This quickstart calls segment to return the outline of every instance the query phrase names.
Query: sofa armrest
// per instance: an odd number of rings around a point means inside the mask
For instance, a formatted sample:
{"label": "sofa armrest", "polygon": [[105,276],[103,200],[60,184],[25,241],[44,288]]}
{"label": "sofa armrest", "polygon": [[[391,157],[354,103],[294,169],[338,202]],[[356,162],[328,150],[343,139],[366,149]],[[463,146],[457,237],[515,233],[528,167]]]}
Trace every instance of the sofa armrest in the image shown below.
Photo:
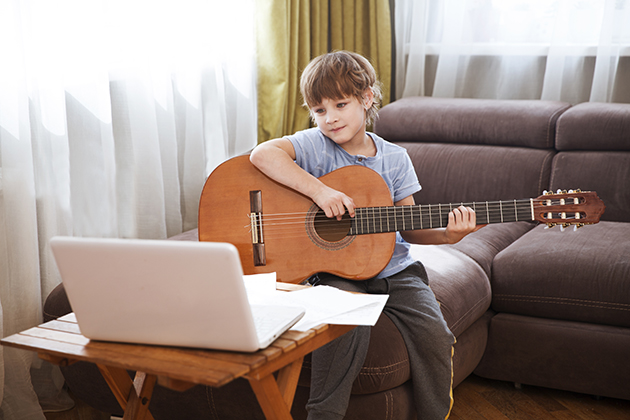
{"label": "sofa armrest", "polygon": [[48,296],[44,304],[43,311],[44,322],[54,320],[73,311],[67,297],[63,283],[61,283],[55,287]]}

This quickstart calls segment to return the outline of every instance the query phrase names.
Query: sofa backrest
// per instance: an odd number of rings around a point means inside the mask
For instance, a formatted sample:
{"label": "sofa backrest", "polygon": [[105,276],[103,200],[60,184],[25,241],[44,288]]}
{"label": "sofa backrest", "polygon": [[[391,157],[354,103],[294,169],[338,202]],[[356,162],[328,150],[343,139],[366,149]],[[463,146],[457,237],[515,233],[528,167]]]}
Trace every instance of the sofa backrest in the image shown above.
{"label": "sofa backrest", "polygon": [[554,150],[556,125],[559,116],[571,106],[567,103],[546,101],[457,99],[422,97],[403,98],[382,108],[373,130],[387,140],[401,145],[408,150],[423,188],[415,197],[417,203],[426,204],[496,200],[506,200],[539,196],[548,187]]}
{"label": "sofa backrest", "polygon": [[600,220],[630,222],[630,104],[590,103],[583,103],[573,107],[560,116],[557,124],[556,147],[558,154],[553,158],[550,185],[552,191],[559,189],[576,189],[596,191],[598,195],[604,202],[606,209]]}

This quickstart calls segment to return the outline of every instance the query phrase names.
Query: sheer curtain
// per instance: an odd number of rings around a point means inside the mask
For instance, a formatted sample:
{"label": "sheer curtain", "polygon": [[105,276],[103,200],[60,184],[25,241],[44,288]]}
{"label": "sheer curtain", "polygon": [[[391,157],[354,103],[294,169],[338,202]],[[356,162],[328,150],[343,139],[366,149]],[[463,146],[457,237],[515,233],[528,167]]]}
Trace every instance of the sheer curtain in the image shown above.
{"label": "sheer curtain", "polygon": [[[206,0],[151,1],[127,0],[0,0],[0,332],[4,337],[42,322],[42,301],[60,281],[47,242],[54,235],[113,237],[163,238],[196,227],[199,196],[207,174],[224,159],[246,151],[256,144],[255,62],[253,28],[253,0],[233,0],[229,2]],[[36,394],[45,407],[58,408],[68,401],[56,397],[55,385],[59,385],[59,373],[40,362],[33,353],[0,347],[0,419],[44,419]]]}
{"label": "sheer curtain", "polygon": [[395,0],[396,74],[396,98],[418,95],[452,97],[560,100],[575,103],[591,101],[606,102],[630,102],[630,0]]}

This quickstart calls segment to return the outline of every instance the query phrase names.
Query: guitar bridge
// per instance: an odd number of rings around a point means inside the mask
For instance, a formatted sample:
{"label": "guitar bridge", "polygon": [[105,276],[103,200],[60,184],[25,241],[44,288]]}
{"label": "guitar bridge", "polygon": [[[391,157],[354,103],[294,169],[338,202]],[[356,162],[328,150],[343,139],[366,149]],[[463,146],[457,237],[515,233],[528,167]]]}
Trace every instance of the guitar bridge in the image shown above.
{"label": "guitar bridge", "polygon": [[254,265],[257,266],[266,266],[266,257],[264,240],[262,222],[262,192],[258,190],[256,191],[250,191],[250,218],[252,241]]}

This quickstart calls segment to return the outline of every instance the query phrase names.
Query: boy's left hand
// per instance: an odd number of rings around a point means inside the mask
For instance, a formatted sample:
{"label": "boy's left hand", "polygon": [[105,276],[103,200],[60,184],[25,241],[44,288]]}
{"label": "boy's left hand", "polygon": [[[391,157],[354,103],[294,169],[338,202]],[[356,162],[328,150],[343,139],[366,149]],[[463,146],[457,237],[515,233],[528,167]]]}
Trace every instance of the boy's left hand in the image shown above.
{"label": "boy's left hand", "polygon": [[449,212],[448,219],[448,224],[444,233],[446,238],[447,243],[452,244],[459,242],[462,239],[468,234],[477,230],[485,225],[481,225],[477,226],[476,221],[476,215],[473,209],[469,207],[461,206]]}

